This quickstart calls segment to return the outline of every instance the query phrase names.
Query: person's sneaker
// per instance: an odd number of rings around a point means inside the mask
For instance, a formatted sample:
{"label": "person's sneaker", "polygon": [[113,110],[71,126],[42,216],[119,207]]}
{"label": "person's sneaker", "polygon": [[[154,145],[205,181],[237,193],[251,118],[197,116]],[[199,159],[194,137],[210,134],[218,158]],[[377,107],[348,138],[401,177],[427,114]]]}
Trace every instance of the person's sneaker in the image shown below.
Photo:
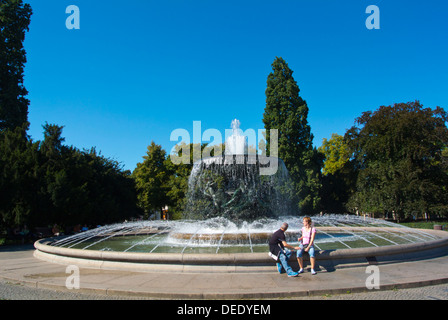
{"label": "person's sneaker", "polygon": [[293,273],[288,274],[288,277],[297,277],[298,275],[298,273],[297,272],[293,272]]}
{"label": "person's sneaker", "polygon": [[278,272],[281,274],[283,273],[283,268],[281,264],[282,263],[276,263]]}
{"label": "person's sneaker", "polygon": [[311,269],[311,274],[314,275],[316,274],[316,271],[313,269]]}
{"label": "person's sneaker", "polygon": [[300,274],[304,272],[303,268],[301,268],[298,272],[298,274]]}

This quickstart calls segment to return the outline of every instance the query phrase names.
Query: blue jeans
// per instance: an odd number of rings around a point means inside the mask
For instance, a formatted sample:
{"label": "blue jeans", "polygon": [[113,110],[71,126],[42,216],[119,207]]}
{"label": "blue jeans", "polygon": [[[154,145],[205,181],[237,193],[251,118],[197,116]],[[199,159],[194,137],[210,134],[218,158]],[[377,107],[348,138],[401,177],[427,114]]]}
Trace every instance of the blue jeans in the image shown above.
{"label": "blue jeans", "polygon": [[[297,251],[297,256],[298,258],[302,258],[302,257],[304,250],[308,245],[299,244],[300,249],[298,250]],[[314,258],[315,256],[315,250],[313,244],[309,249],[308,251],[310,258]]]}
{"label": "blue jeans", "polygon": [[279,254],[279,259],[282,266],[285,270],[288,275],[291,275],[296,274],[290,266],[289,267],[288,261],[292,254],[292,251],[285,249],[284,252]]}

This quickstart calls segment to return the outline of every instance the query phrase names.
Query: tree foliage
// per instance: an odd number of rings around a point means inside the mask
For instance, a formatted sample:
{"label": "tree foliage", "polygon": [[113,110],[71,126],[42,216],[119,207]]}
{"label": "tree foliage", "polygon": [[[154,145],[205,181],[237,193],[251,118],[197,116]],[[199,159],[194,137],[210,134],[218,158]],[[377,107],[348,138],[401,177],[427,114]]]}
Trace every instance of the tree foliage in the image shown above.
{"label": "tree foliage", "polygon": [[44,129],[45,140],[33,142],[26,136],[25,127],[19,127],[14,130],[7,129],[0,137],[0,218],[4,229],[27,224],[30,228],[38,226],[42,227],[56,223],[63,226],[73,226],[79,224],[95,225],[116,222],[136,216],[141,213],[136,206],[136,195],[134,183],[128,171],[123,171],[119,163],[98,154],[95,149],[81,151],[73,147],[63,145],[62,126],[45,124]]}
{"label": "tree foliage", "polygon": [[33,143],[27,139],[25,125],[22,127],[18,127],[13,130],[8,129],[0,134],[0,230],[8,226],[19,225],[29,220],[34,211],[38,201],[38,192],[39,172],[35,165],[39,162],[38,143]]}
{"label": "tree foliage", "polygon": [[322,171],[323,175],[334,174],[339,170],[343,168],[346,163],[350,160],[350,156],[349,149],[347,144],[344,140],[344,137],[340,135],[333,133],[331,139],[328,140],[324,138],[322,144],[322,146],[318,148],[318,151],[323,154],[324,162]]}
{"label": "tree foliage", "polygon": [[324,139],[321,147],[318,149],[324,160],[322,171],[321,207],[323,212],[334,213],[342,213],[347,212],[346,206],[350,195],[353,193],[354,189],[353,187],[356,181],[356,173],[353,168],[353,165],[350,161],[350,154],[349,147],[344,138],[344,137],[334,133],[329,140]]}
{"label": "tree foliage", "polygon": [[448,143],[447,114],[440,106],[435,109],[425,108],[417,101],[406,103],[400,103],[389,106],[382,106],[374,112],[364,112],[361,117],[356,119],[356,125],[346,132],[346,137],[353,155],[353,164],[358,173],[356,184],[356,190],[350,198],[349,204],[351,208],[367,212],[389,213],[401,218],[427,212],[439,214],[446,212],[448,203],[446,188],[448,182],[447,167],[444,163],[443,152]]}
{"label": "tree foliage", "polygon": [[168,190],[166,186],[168,182],[169,176],[166,166],[166,152],[161,146],[156,144],[153,142],[148,146],[146,155],[143,157],[144,161],[137,164],[137,166],[132,175],[135,181],[138,194],[138,206],[143,209],[148,216],[152,213],[157,212],[161,212],[168,203],[168,198],[167,194]]}
{"label": "tree foliage", "polygon": [[23,74],[26,61],[26,53],[23,44],[26,32],[30,23],[30,19],[32,12],[31,8],[29,4],[23,4],[22,0],[0,0],[0,132],[8,128],[13,130],[24,125],[28,126],[28,110],[29,100],[25,97],[28,93],[24,86],[24,81]]}

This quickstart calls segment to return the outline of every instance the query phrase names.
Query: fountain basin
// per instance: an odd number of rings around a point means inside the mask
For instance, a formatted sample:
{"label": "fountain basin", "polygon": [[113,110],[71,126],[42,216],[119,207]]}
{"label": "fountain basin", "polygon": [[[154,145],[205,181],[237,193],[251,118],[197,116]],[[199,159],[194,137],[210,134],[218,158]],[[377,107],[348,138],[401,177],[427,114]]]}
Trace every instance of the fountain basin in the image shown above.
{"label": "fountain basin", "polygon": [[[88,234],[78,235],[78,239],[87,249],[80,249],[79,243],[70,247],[71,237],[60,239],[43,239],[35,243],[35,258],[66,265],[74,264],[80,266],[103,269],[120,269],[159,272],[272,272],[275,261],[268,256],[267,242],[272,231],[258,230],[256,225],[251,228],[246,225],[238,230],[248,230],[248,233],[235,231],[229,232],[213,229],[208,225],[199,232],[182,231],[176,224],[172,231],[167,225],[150,228],[145,224],[142,229],[134,230],[124,223],[121,229],[115,232],[107,229],[103,230],[100,237],[93,237]],[[315,218],[318,234],[326,236],[320,239],[316,238],[317,260],[319,265],[327,268],[376,263],[388,263],[396,261],[406,261],[448,254],[448,232],[436,230],[424,230],[390,226],[370,226],[380,223],[376,221],[368,221],[368,226],[341,225],[337,226],[323,226],[324,221]],[[172,245],[174,252],[159,252],[153,249],[144,252],[130,251],[138,248],[138,244],[144,246],[148,243],[140,240],[121,251],[90,250],[101,243],[105,245],[108,240],[113,239],[128,242],[136,233],[138,237],[153,239],[157,236],[161,236]],[[365,237],[364,243],[373,242],[370,247],[349,247],[348,234],[352,237]],[[391,243],[381,246],[366,238],[371,234],[381,240],[386,234],[390,236]],[[290,227],[287,233],[288,242],[294,245],[300,228]],[[244,238],[249,240],[242,244],[226,244]],[[399,243],[395,237],[416,240]],[[271,228],[278,225],[280,220],[267,225]],[[85,241],[86,237],[94,239],[93,245]],[[299,217],[289,224],[299,223]],[[337,243],[341,246],[336,249],[331,248]],[[294,266],[295,254],[290,261]],[[203,242],[216,243],[205,246]],[[344,231],[343,237],[337,234]],[[206,248],[202,252],[197,248]],[[350,219],[351,223],[359,220]],[[335,220],[330,219],[334,225]]]}

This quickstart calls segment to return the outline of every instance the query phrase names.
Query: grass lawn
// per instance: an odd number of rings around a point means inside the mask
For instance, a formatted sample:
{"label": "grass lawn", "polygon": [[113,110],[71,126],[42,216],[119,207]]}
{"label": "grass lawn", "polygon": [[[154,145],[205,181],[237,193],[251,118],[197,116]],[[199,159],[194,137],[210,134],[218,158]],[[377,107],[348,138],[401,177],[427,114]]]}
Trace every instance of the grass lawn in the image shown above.
{"label": "grass lawn", "polygon": [[434,229],[434,225],[442,225],[443,230],[448,230],[448,221],[420,221],[416,222],[411,222],[399,223],[402,225],[413,228],[428,229]]}

